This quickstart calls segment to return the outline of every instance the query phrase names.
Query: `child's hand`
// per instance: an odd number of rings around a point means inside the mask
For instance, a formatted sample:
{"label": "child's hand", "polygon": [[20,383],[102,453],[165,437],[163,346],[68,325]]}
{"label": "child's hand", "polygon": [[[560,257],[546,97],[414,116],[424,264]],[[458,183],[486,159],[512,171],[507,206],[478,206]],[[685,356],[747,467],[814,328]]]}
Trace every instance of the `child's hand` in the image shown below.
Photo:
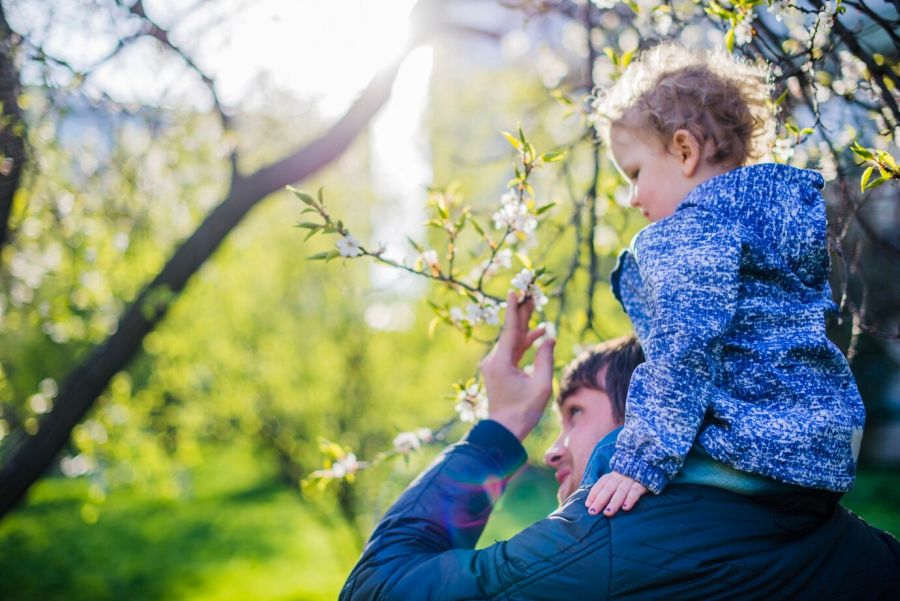
{"label": "child's hand", "polygon": [[646,492],[647,488],[635,480],[614,471],[602,476],[592,488],[585,503],[590,514],[597,514],[602,508],[606,516],[611,517],[621,508],[627,511],[634,507],[638,499]]}

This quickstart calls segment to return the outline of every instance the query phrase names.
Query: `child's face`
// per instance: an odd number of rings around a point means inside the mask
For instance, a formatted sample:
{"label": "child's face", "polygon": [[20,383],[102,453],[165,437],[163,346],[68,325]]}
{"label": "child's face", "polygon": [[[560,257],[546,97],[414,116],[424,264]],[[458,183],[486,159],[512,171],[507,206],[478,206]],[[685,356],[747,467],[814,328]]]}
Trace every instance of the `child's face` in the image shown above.
{"label": "child's face", "polygon": [[650,132],[644,132],[615,124],[610,130],[610,147],[613,160],[621,174],[631,183],[630,204],[639,209],[652,223],[673,214],[680,203],[695,185],[685,172],[683,158],[676,152],[671,152]]}

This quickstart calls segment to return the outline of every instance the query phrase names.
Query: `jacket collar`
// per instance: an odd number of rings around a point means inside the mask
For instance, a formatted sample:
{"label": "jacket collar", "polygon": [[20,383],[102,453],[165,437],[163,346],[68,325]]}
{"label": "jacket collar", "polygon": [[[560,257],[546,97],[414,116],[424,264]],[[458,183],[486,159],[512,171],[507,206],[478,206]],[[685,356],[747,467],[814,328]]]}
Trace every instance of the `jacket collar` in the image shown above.
{"label": "jacket collar", "polygon": [[608,433],[595,447],[586,468],[581,482],[581,486],[591,486],[599,479],[601,475],[609,471],[609,463],[615,450],[617,438],[622,429],[620,426]]}

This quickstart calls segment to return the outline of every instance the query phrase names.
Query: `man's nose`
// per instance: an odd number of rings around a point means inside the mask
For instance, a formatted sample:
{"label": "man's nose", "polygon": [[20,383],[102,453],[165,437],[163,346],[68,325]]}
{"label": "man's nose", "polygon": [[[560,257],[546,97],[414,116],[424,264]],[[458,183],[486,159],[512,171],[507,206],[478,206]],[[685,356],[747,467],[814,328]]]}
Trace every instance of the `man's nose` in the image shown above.
{"label": "man's nose", "polygon": [[561,438],[556,440],[552,446],[545,452],[544,459],[545,464],[552,468],[557,468],[562,459],[563,454]]}

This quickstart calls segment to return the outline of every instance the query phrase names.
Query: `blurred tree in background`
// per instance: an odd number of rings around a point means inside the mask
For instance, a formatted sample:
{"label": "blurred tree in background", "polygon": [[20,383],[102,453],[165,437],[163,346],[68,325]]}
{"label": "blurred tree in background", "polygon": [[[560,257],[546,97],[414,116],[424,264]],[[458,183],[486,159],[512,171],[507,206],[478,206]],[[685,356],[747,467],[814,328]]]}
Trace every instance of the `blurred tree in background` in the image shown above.
{"label": "blurred tree in background", "polygon": [[[618,251],[645,222],[624,204],[626,190],[592,130],[590,95],[609,84],[636,51],[663,38],[710,46],[718,43],[772,64],[781,122],[775,147],[778,160],[819,169],[826,175],[840,320],[832,324],[833,337],[851,356],[870,414],[869,453],[889,456],[900,404],[897,364],[898,293],[897,130],[898,124],[897,5],[884,2],[617,2],[546,0],[507,2],[418,2],[413,10],[413,36],[340,116],[323,116],[313,101],[261,76],[240,103],[223,101],[219,75],[229,68],[201,49],[223,23],[241,20],[253,3],[204,2],[182,6],[127,0],[11,0],[0,2],[0,100],[3,104],[0,172],[0,512],[22,507],[0,523],[4,586],[31,599],[78,589],[85,599],[185,595],[332,598],[370,526],[433,451],[381,463],[372,472],[343,474],[321,493],[297,483],[322,466],[323,437],[365,461],[393,448],[397,433],[441,426],[454,415],[454,383],[467,381],[497,328],[467,307],[503,293],[526,264],[556,276],[539,280],[550,299],[543,316],[559,328],[560,365],[582,345],[627,332],[630,327],[605,283]],[[388,98],[406,54],[423,43],[434,49],[424,126],[433,188],[420,193],[422,219],[436,220],[435,227],[407,231],[387,217],[404,210],[391,194],[378,192],[374,166],[402,159],[377,155],[370,124]],[[317,236],[304,243],[305,230],[293,228],[303,204],[282,189],[289,183],[312,190],[324,187],[328,209],[368,249],[388,243],[381,256],[428,277],[437,271],[480,290],[472,299],[454,287],[409,275],[390,279],[360,257],[320,264],[304,257],[335,250],[336,236]],[[494,218],[521,156],[498,134],[519,124],[538,152],[561,153],[529,177],[535,200],[525,210],[538,224],[530,235],[506,237]],[[135,56],[153,56],[164,94],[122,101],[103,69],[129,67]],[[898,491],[864,475],[858,488],[878,525],[896,528],[898,516],[884,509]],[[532,507],[512,505],[522,518],[484,536],[500,536],[548,510],[552,497],[526,477]],[[279,561],[259,572],[285,588],[243,590],[240,579],[254,580],[254,562]],[[104,571],[72,570],[106,547],[122,550]],[[539,457],[556,427],[548,421],[527,444],[531,457]],[[468,219],[449,248],[447,227],[465,212]],[[503,263],[489,278],[479,278],[490,256]],[[20,499],[40,476],[50,475],[27,501]],[[60,576],[43,581],[37,576],[49,563]],[[506,239],[507,258],[485,241]],[[103,33],[104,44],[87,44],[93,30]],[[329,56],[301,56],[296,61],[329,61]],[[445,433],[451,440],[465,428],[456,424]],[[162,572],[150,580],[142,561]],[[160,550],[141,549],[162,537]]]}

